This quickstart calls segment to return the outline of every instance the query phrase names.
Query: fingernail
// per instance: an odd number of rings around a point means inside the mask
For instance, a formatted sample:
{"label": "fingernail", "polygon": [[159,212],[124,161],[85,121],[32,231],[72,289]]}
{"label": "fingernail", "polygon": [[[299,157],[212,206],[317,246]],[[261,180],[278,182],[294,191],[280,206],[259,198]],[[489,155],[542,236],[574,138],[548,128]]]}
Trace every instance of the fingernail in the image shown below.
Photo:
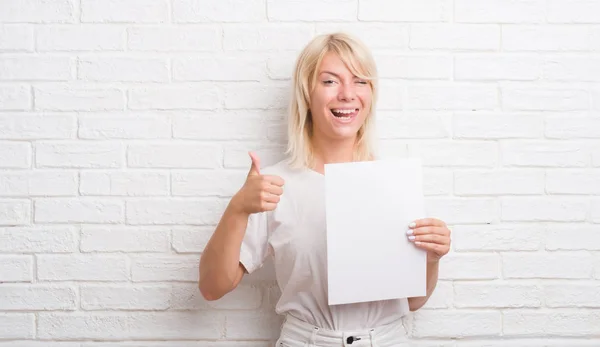
{"label": "fingernail", "polygon": [[412,241],[416,240],[415,239],[415,236],[409,236],[408,239]]}
{"label": "fingernail", "polygon": [[417,225],[416,224],[415,222],[411,222],[409,225],[409,228],[413,228]]}
{"label": "fingernail", "polygon": [[407,235],[411,235],[415,232],[411,229],[410,229],[406,232]]}

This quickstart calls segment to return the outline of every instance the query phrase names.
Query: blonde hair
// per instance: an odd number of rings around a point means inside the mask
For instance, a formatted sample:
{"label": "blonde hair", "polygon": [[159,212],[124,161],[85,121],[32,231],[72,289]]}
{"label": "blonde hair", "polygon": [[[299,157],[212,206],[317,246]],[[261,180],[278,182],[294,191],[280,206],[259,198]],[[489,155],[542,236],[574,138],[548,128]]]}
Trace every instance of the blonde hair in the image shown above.
{"label": "blonde hair", "polygon": [[372,160],[375,155],[374,142],[374,127],[375,105],[377,97],[377,72],[375,62],[367,47],[359,40],[345,33],[332,33],[315,37],[302,51],[297,59],[292,81],[292,92],[289,106],[288,123],[288,144],[286,153],[289,157],[290,165],[294,167],[311,167],[314,163],[314,157],[311,139],[313,125],[310,113],[310,95],[316,83],[318,70],[325,55],[330,52],[336,53],[354,75],[369,82],[372,92],[372,103],[364,123],[358,131],[354,152],[354,161]]}

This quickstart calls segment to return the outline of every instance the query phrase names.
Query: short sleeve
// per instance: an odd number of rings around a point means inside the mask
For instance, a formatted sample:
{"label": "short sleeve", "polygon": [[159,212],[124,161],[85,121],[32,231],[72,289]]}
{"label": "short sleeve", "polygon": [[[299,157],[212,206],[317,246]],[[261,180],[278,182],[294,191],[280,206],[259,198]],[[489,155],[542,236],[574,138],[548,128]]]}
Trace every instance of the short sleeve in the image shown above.
{"label": "short sleeve", "polygon": [[260,268],[262,266],[268,255],[268,226],[267,215],[266,211],[261,213],[256,213],[249,216],[245,235],[242,241],[240,252],[240,261],[249,274]]}

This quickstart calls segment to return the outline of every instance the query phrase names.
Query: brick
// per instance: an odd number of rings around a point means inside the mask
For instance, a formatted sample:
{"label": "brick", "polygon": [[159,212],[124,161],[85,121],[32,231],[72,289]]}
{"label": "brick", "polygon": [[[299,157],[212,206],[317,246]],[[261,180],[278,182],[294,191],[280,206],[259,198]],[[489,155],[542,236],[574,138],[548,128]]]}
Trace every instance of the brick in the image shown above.
{"label": "brick", "polygon": [[501,335],[502,327],[502,319],[501,312],[489,310],[481,311],[447,311],[425,310],[414,313],[414,324],[411,337],[416,338],[422,338],[426,337],[437,338],[489,337],[496,337]]}
{"label": "brick", "polygon": [[388,78],[415,79],[423,80],[424,79],[438,79],[447,80],[451,78],[452,74],[452,59],[449,55],[412,54],[408,55],[388,54],[377,54],[375,58],[379,75]]}
{"label": "brick", "polygon": [[164,52],[183,51],[190,51],[213,52],[221,49],[221,31],[218,27],[208,26],[176,26],[172,27],[158,26],[133,27],[128,29],[128,36],[127,45],[130,50],[137,51],[160,51]]}
{"label": "brick", "polygon": [[59,111],[92,111],[115,110],[123,110],[125,106],[124,94],[122,90],[110,87],[69,85],[60,85],[50,86],[46,85],[41,87],[34,87],[35,105],[36,110],[50,111],[54,110]]}
{"label": "brick", "polygon": [[243,185],[247,176],[247,172],[243,171],[230,171],[216,170],[192,171],[187,170],[179,172],[172,172],[171,177],[172,196],[199,196],[197,197],[211,196],[232,197]]}
{"label": "brick", "polygon": [[545,21],[544,12],[545,14],[545,1],[541,0],[489,0],[484,2],[475,0],[456,0],[454,7],[454,18],[456,22],[467,23],[539,23]]}
{"label": "brick", "polygon": [[559,224],[550,226],[546,238],[546,249],[551,251],[560,250],[587,250],[596,251],[600,250],[600,233],[597,226],[589,225],[579,225],[575,226],[571,225],[563,225]]}
{"label": "brick", "polygon": [[458,225],[451,227],[452,237],[453,249],[459,252],[475,252],[506,251],[532,251],[540,249],[546,231],[545,227],[540,225],[520,224],[505,224],[479,225]]}
{"label": "brick", "polygon": [[279,112],[261,111],[228,111],[213,113],[205,115],[198,115],[200,114],[175,116],[173,120],[173,137],[178,138],[200,140],[259,140],[267,137],[269,126],[281,121]]}
{"label": "brick", "polygon": [[430,22],[445,21],[448,17],[450,7],[448,2],[443,0],[427,0],[416,2],[408,0],[403,0],[391,2],[383,0],[360,0],[359,3],[358,17],[359,21],[375,21],[379,22],[383,21],[396,22]]}
{"label": "brick", "polygon": [[164,139],[171,138],[171,115],[152,112],[153,113],[133,112],[129,111],[123,112],[79,114],[78,130],[79,128],[78,137],[86,139]]}
{"label": "brick", "polygon": [[[316,23],[316,33],[317,35],[340,31],[349,33],[360,40],[364,43],[368,43],[368,47],[373,50],[382,49],[395,49],[404,50],[408,49],[409,41],[409,25],[396,22],[390,23],[352,22],[354,23]],[[415,4],[411,2],[409,5]]]}
{"label": "brick", "polygon": [[18,341],[14,340],[9,342],[0,342],[0,347],[81,347],[79,342],[59,342],[37,341]]}
{"label": "brick", "polygon": [[593,277],[596,279],[600,279],[600,256],[596,254],[595,258],[593,260],[593,265],[594,273]]}
{"label": "brick", "polygon": [[0,2],[0,22],[6,23],[15,22],[38,23],[66,23],[73,22],[74,18],[75,10],[74,4],[72,0],[55,0],[51,1],[41,0],[11,0]]}
{"label": "brick", "polygon": [[542,307],[543,292],[541,287],[537,285],[520,283],[497,283],[467,282],[460,282],[454,284],[454,305],[458,308],[512,308],[535,307]]}
{"label": "brick", "polygon": [[84,198],[44,198],[36,199],[34,207],[35,211],[34,220],[37,223],[116,223],[123,222],[125,214],[122,201],[111,199],[106,199]]}
{"label": "brick", "polygon": [[3,241],[0,244],[0,252],[39,253],[68,253],[78,251],[78,242],[77,231],[74,227],[68,226],[57,227],[41,226],[27,226],[23,227],[14,227],[0,228],[0,239]]}
{"label": "brick", "polygon": [[33,313],[0,313],[0,335],[4,339],[34,339],[36,330],[35,317]]}
{"label": "brick", "polygon": [[169,301],[171,288],[167,285],[84,285],[80,287],[81,297],[81,306],[83,310],[166,310],[170,305]]}
{"label": "brick", "polygon": [[582,167],[589,166],[590,162],[589,150],[583,143],[573,142],[566,143],[562,142],[540,141],[508,141],[502,144],[501,143],[502,161],[503,166],[509,166],[546,167]]}
{"label": "brick", "polygon": [[459,54],[454,57],[454,79],[458,81],[463,80],[483,81],[487,80],[492,81],[503,80],[520,81],[531,81],[539,79],[542,75],[542,59],[536,56],[531,55],[513,54],[500,54],[496,53],[488,54]]}
{"label": "brick", "polygon": [[285,86],[261,84],[253,84],[247,85],[235,84],[224,86],[224,105],[226,109],[284,109],[289,101],[289,88]]}
{"label": "brick", "polygon": [[425,168],[423,171],[423,192],[425,196],[430,196],[451,195],[453,190],[453,176],[450,170],[430,168]]}
{"label": "brick", "polygon": [[11,170],[0,174],[0,195],[7,197],[38,197],[61,196],[73,196],[77,195],[78,189],[77,172],[64,172],[40,170],[31,171]]}
{"label": "brick", "polygon": [[32,155],[31,144],[26,142],[16,142],[0,141],[0,158],[2,158],[2,162],[0,164],[0,168],[27,169],[31,167],[31,159]]}
{"label": "brick", "polygon": [[562,86],[528,85],[508,85],[501,87],[503,109],[508,110],[543,111],[562,111],[585,110],[590,108],[589,94],[585,89],[571,88]]}
{"label": "brick", "polygon": [[401,113],[395,112],[383,111],[377,113],[377,127],[378,137],[382,139],[388,139],[399,138],[403,139],[412,138],[450,138],[450,119],[451,115],[447,113],[435,112],[430,112],[426,111],[422,112]]}
{"label": "brick", "polygon": [[39,281],[126,281],[130,279],[127,256],[119,255],[105,255],[93,254],[87,255],[75,254],[73,255],[37,255],[37,276]]}
{"label": "brick", "polygon": [[216,22],[258,22],[266,20],[265,0],[222,0],[217,2],[206,0],[173,0],[173,21],[181,23]]}
{"label": "brick", "polygon": [[240,169],[249,170],[251,162],[248,151],[254,151],[260,159],[262,167],[270,166],[285,158],[284,152],[285,150],[284,146],[276,144],[252,143],[247,143],[243,144],[229,144],[224,147],[224,168],[229,169]]}
{"label": "brick", "polygon": [[258,24],[254,25],[246,24],[231,24],[224,26],[223,41],[223,50],[228,51],[238,50],[241,51],[249,51],[290,50],[295,51],[299,50],[313,38],[311,26],[308,24]]}
{"label": "brick", "polygon": [[453,198],[431,197],[426,200],[425,207],[428,215],[434,217],[444,220],[447,224],[456,224],[491,223],[498,220],[498,208],[495,200],[486,198]]}
{"label": "brick", "polygon": [[0,52],[5,51],[26,51],[30,52],[34,50],[34,31],[32,26],[17,24],[4,24],[0,26]]}
{"label": "brick", "polygon": [[592,205],[591,209],[590,220],[595,223],[600,223],[600,200],[596,199],[595,199],[593,200],[592,201]]}
{"label": "brick", "polygon": [[141,200],[131,200],[127,201],[126,209],[127,223],[135,225],[141,224],[148,225],[191,224],[200,225],[210,225],[217,224],[225,208],[225,202],[214,198],[194,199],[177,198],[169,199],[162,198],[158,199],[149,198]]}
{"label": "brick", "polygon": [[581,311],[555,310],[544,310],[540,311],[526,310],[521,311],[516,310],[503,312],[503,327],[504,336],[542,336],[546,338],[556,336],[563,336],[567,337],[597,335],[600,331],[600,327],[597,323],[600,319],[600,313],[596,311]]}
{"label": "brick", "polygon": [[285,21],[322,21],[326,22],[333,21],[355,21],[357,17],[359,5],[359,0],[334,0],[321,3],[318,11],[315,11],[314,4],[310,2],[299,1],[295,0],[267,0],[267,17],[270,22]]}
{"label": "brick", "polygon": [[453,142],[444,141],[435,143],[409,144],[408,148],[411,155],[421,157],[424,166],[435,166],[446,167],[450,166],[469,167],[473,168],[478,167],[485,167],[490,168],[495,166],[498,160],[498,149],[495,143],[487,142]]}
{"label": "brick", "polygon": [[225,310],[256,310],[260,308],[262,304],[262,292],[261,288],[257,286],[240,284],[232,291],[226,294],[218,300],[214,301],[206,301],[202,296],[196,283],[184,284],[183,283],[174,285],[171,292],[170,305],[170,310],[208,310],[212,309]]}
{"label": "brick", "polygon": [[[226,325],[226,338],[231,339],[256,339],[263,338],[276,339],[279,335],[279,331],[272,328],[281,326],[283,317],[278,315],[273,312],[251,311],[244,312],[242,311],[234,311],[227,314]],[[251,321],[252,325],[244,324],[248,322]]]}
{"label": "brick", "polygon": [[111,81],[126,82],[169,82],[169,73],[166,60],[161,58],[91,58],[81,57],[78,61],[78,78],[83,80],[90,81],[113,82]]}
{"label": "brick", "polygon": [[567,23],[571,24],[576,23],[600,23],[600,19],[597,15],[600,11],[600,4],[593,0],[576,0],[572,1],[558,0],[548,0],[547,13],[548,22],[553,23]]}
{"label": "brick", "polygon": [[490,110],[497,108],[498,104],[498,91],[496,86],[491,85],[453,84],[445,84],[419,85],[408,85],[407,108],[411,110]]}
{"label": "brick", "polygon": [[227,56],[207,57],[193,57],[189,56],[183,57],[176,57],[172,59],[173,81],[259,81],[263,79],[267,76],[266,64],[265,59],[258,56],[235,55],[225,55]]}
{"label": "brick", "polygon": [[15,56],[8,56],[0,58],[0,79],[8,81],[24,81],[28,80],[51,81],[66,81],[71,79],[72,62],[72,58],[66,57],[57,57],[35,56],[17,55]]}
{"label": "brick", "polygon": [[21,255],[0,255],[0,278],[2,278],[2,282],[31,282],[33,279],[33,259],[31,256]]}
{"label": "brick", "polygon": [[377,104],[377,110],[402,110],[408,107],[407,101],[408,97],[407,86],[403,83],[399,83],[396,81],[392,81],[382,80],[380,83]]}
{"label": "brick", "polygon": [[558,116],[547,116],[545,124],[545,134],[547,138],[564,139],[591,138],[600,138],[600,118],[596,117],[590,117],[584,114],[580,116],[571,115],[567,116],[560,115]]}
{"label": "brick", "polygon": [[123,166],[124,156],[124,149],[120,143],[112,142],[101,142],[69,141],[67,142],[40,142],[36,144],[36,167],[43,167],[68,168],[119,168]]}
{"label": "brick", "polygon": [[453,131],[453,138],[462,139],[481,139],[532,138],[541,138],[544,134],[544,119],[542,115],[532,114],[520,114],[484,112],[472,112],[468,113],[454,113],[452,123]]}
{"label": "brick", "polygon": [[501,201],[501,217],[502,221],[529,222],[540,222],[544,221],[551,222],[568,222],[585,221],[590,205],[589,201],[586,199],[566,197],[504,197]]}
{"label": "brick", "polygon": [[222,155],[222,151],[220,147],[213,145],[190,143],[182,143],[174,142],[162,144],[158,143],[152,145],[146,144],[142,144],[130,145],[127,152],[128,166],[140,168],[215,168],[220,166]]}
{"label": "brick", "polygon": [[500,27],[496,25],[480,24],[439,24],[412,24],[410,34],[410,48],[415,49],[429,49],[460,50],[497,51],[500,47]]}
{"label": "brick", "polygon": [[574,282],[559,282],[555,283],[549,284],[543,286],[544,292],[546,307],[557,308],[566,308],[570,307],[585,308],[600,308],[600,285],[593,282]]}
{"label": "brick", "polygon": [[577,170],[566,170],[548,170],[546,176],[546,192],[550,194],[581,194],[585,195],[590,194],[600,194],[600,170],[587,171]]}
{"label": "brick", "polygon": [[11,284],[3,284],[0,288],[0,295],[4,298],[0,303],[0,309],[6,311],[29,310],[75,310],[77,306],[77,295],[75,287],[38,284],[33,285]]}
{"label": "brick", "polygon": [[597,63],[597,58],[586,56],[553,56],[546,59],[543,64],[543,73],[544,79],[551,81],[572,81],[595,82],[600,82],[600,68]]}
{"label": "brick", "polygon": [[0,225],[10,225],[8,226],[23,225],[30,224],[31,220],[31,201],[27,199],[2,199],[0,202]]}
{"label": "brick", "polygon": [[202,253],[210,238],[215,231],[215,227],[211,226],[176,226],[172,228],[172,248],[178,253]]}
{"label": "brick", "polygon": [[466,196],[489,195],[543,195],[545,192],[545,186],[544,182],[545,176],[543,171],[537,170],[507,169],[500,170],[474,171],[456,171],[454,177],[454,183],[455,195]]}
{"label": "brick", "polygon": [[81,22],[88,22],[113,23],[162,23],[168,20],[169,7],[166,0],[81,0]]}
{"label": "brick", "polygon": [[25,140],[54,139],[62,139],[71,138],[75,136],[77,129],[77,119],[74,115],[54,114],[4,113],[0,115],[0,138],[4,139]]}
{"label": "brick", "polygon": [[502,49],[506,51],[585,51],[590,49],[590,37],[588,28],[577,26],[551,25],[512,25],[502,27]]}
{"label": "brick", "polygon": [[481,280],[485,279],[489,280],[499,278],[500,274],[500,259],[498,255],[489,253],[481,254],[457,254],[456,253],[446,255],[440,265],[439,278],[443,280]]}
{"label": "brick", "polygon": [[71,26],[54,26],[48,25],[38,29],[36,32],[36,39],[35,43],[37,51],[124,51],[125,43],[125,31],[122,27],[91,24],[79,24]]}
{"label": "brick", "polygon": [[169,174],[165,172],[143,171],[137,171],[120,172],[107,172],[89,171],[81,172],[80,177],[80,187],[79,191],[81,195],[104,196],[166,196],[170,194],[169,181]]}
{"label": "brick", "polygon": [[268,57],[266,66],[267,70],[268,77],[273,80],[291,80],[295,66],[295,55],[288,53],[278,53]]}
{"label": "brick", "polygon": [[[561,347],[565,346],[576,347],[593,347],[598,344],[598,340],[596,339],[585,340],[576,338],[568,339],[563,338],[550,340],[547,338],[510,338],[511,347]],[[476,341],[467,341],[457,342],[456,346],[451,347],[479,347],[483,346],[488,347],[501,347],[506,346],[506,339],[501,339],[497,341],[484,340]]]}
{"label": "brick", "polygon": [[200,110],[214,110],[220,106],[220,100],[219,91],[214,87],[173,87],[166,85],[165,86],[155,87],[134,88],[129,90],[129,97],[128,108],[135,110],[179,110],[183,109]]}
{"label": "brick", "polygon": [[150,256],[136,256],[132,258],[132,263],[131,267],[132,279],[134,282],[165,281],[179,281],[198,282],[198,277],[199,255],[152,255]]}
{"label": "brick", "polygon": [[559,252],[556,253],[521,254],[517,253],[503,254],[502,259],[503,277],[506,279],[517,278],[538,279],[576,279],[591,278],[592,272],[592,259],[589,254],[576,252]]}
{"label": "brick", "polygon": [[125,339],[153,339],[157,340],[176,339],[220,339],[225,323],[225,317],[209,310],[204,312],[134,312],[130,313],[122,312],[74,313],[70,314],[60,313],[40,313],[38,319],[38,338],[43,339],[102,339],[106,341],[117,341]]}
{"label": "brick", "polygon": [[81,252],[169,252],[169,247],[170,230],[166,228],[141,227],[123,226],[121,225],[117,226],[83,226],[81,232]]}
{"label": "brick", "polygon": [[4,85],[0,86],[0,111],[20,110],[30,110],[32,107],[32,96],[30,86],[14,84],[12,85]]}

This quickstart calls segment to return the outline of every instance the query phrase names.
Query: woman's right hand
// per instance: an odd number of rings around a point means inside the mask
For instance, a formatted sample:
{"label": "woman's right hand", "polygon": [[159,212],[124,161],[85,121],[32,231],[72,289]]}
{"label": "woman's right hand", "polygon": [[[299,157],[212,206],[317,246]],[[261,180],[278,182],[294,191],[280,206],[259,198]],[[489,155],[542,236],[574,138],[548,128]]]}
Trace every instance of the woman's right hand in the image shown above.
{"label": "woman's right hand", "polygon": [[260,161],[257,155],[253,152],[249,152],[252,162],[247,178],[243,186],[235,195],[232,200],[238,210],[246,214],[250,214],[275,210],[283,192],[284,181],[281,177],[272,175],[260,175]]}

